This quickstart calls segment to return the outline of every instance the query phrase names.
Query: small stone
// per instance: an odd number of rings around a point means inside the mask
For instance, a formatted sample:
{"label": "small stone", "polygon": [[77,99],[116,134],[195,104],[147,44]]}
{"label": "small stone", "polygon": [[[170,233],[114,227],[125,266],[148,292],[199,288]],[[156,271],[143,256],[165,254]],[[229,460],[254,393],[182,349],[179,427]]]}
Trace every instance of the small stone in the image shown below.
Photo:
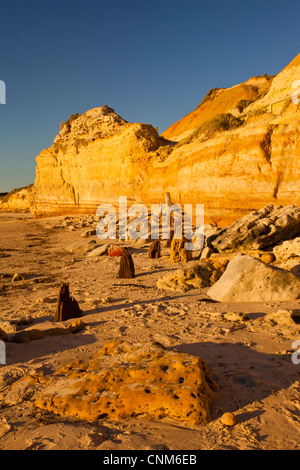
{"label": "small stone", "polygon": [[227,426],[234,426],[237,422],[237,420],[234,414],[230,412],[227,412],[222,415],[221,420],[222,424],[223,424]]}
{"label": "small stone", "polygon": [[243,321],[249,318],[244,314],[240,312],[225,312],[223,316],[226,320],[234,322]]}
{"label": "small stone", "polygon": [[216,251],[212,248],[207,246],[207,247],[204,248],[201,253],[200,259],[208,259],[211,255],[211,254],[215,252]]}
{"label": "small stone", "polygon": [[0,328],[0,340],[5,341],[9,340],[8,339],[8,337],[6,333],[3,329]]}
{"label": "small stone", "polygon": [[16,273],[13,275],[12,282],[20,281],[25,279],[21,274],[17,273]]}
{"label": "small stone", "polygon": [[0,438],[4,436],[5,434],[11,430],[11,426],[10,425],[4,416],[3,418],[2,416],[0,423]]}
{"label": "small stone", "polygon": [[104,246],[100,246],[91,251],[87,254],[87,257],[93,257],[102,256],[108,253],[109,246],[107,245],[102,245]]}
{"label": "small stone", "polygon": [[266,264],[269,264],[275,261],[276,259],[276,255],[275,257],[274,253],[268,252],[270,253],[265,253],[261,255],[260,260]]}
{"label": "small stone", "polygon": [[112,302],[112,299],[109,297],[103,297],[105,298],[101,298],[100,301],[102,304],[107,304]]}
{"label": "small stone", "polygon": [[[9,321],[1,320],[0,321],[0,329],[7,334],[15,333],[19,330],[18,329],[17,325]],[[1,337],[1,332],[0,335]]]}
{"label": "small stone", "polygon": [[87,229],[89,230],[85,230],[81,235],[81,237],[85,237],[83,238],[96,235],[96,230],[94,229]]}

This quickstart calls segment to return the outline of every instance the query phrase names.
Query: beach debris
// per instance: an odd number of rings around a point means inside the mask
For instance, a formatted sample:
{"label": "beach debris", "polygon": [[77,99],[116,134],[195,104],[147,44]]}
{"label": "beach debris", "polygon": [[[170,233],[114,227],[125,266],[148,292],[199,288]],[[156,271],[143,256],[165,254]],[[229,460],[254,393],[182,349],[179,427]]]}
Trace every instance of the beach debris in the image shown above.
{"label": "beach debris", "polygon": [[169,238],[166,239],[165,243],[165,247],[166,247],[170,248],[171,246],[172,241],[174,237],[174,229],[171,228],[170,230],[170,234]]}
{"label": "beach debris", "polygon": [[116,257],[121,256],[126,252],[129,251],[124,247],[116,245],[110,245],[108,249],[108,255],[112,257]]}
{"label": "beach debris", "polygon": [[155,242],[150,243],[148,253],[148,258],[152,259],[159,258],[160,256],[161,245],[159,240],[153,241]]}
{"label": "beach debris", "polygon": [[122,255],[120,259],[120,264],[119,268],[118,277],[119,278],[127,279],[136,277],[135,276],[135,269],[133,260],[131,254],[127,251],[125,251]]}
{"label": "beach debris", "polygon": [[79,306],[77,301],[70,295],[69,289],[69,285],[65,283],[62,283],[59,289],[59,293],[58,294],[56,311],[54,321],[59,322],[65,321],[73,318],[77,318],[82,316],[82,311]]}

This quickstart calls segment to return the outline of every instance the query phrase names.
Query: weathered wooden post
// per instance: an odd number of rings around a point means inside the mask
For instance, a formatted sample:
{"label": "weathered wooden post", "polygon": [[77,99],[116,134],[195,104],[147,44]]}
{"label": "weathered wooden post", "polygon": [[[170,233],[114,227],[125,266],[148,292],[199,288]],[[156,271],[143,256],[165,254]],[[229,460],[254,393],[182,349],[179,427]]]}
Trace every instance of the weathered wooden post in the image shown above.
{"label": "weathered wooden post", "polygon": [[59,293],[58,294],[56,311],[54,321],[59,322],[65,321],[73,318],[77,318],[82,316],[82,312],[76,300],[70,295],[69,290],[69,285],[65,283],[62,283],[59,289]]}
{"label": "weathered wooden post", "polygon": [[160,242],[161,241],[157,240],[153,242],[149,245],[148,256],[148,258],[152,259],[161,257],[160,256],[160,249],[161,247]]}
{"label": "weathered wooden post", "polygon": [[134,278],[135,276],[135,272],[134,263],[132,257],[130,253],[126,251],[122,255],[120,261],[120,265],[119,269],[118,278]]}

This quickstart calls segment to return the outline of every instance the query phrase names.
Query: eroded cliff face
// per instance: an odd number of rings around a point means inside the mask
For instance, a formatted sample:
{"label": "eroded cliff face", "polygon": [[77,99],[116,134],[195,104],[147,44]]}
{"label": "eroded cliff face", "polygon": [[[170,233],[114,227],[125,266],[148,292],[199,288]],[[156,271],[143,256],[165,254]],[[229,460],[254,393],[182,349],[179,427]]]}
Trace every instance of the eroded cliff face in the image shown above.
{"label": "eroded cliff face", "polygon": [[[275,78],[264,78],[271,83],[265,89],[261,88],[256,98],[246,106],[240,113],[232,100],[231,109],[222,108],[221,112],[230,112],[241,120],[241,124],[223,131],[213,127],[214,121],[207,121],[213,126],[205,126],[197,115],[199,129],[195,129],[195,115],[184,117],[181,130],[177,124],[162,135],[171,138],[180,131],[185,137],[190,125],[193,133],[179,141],[166,163],[168,166],[168,189],[175,199],[188,200],[193,203],[202,201],[205,205],[206,216],[223,226],[253,210],[258,209],[269,203],[280,204],[300,204],[300,106],[293,102],[292,97],[296,90],[295,82],[300,79],[300,54]],[[207,105],[205,101],[203,112],[207,117]],[[164,170],[160,168],[158,173]],[[232,92],[231,88],[227,93]]]}
{"label": "eroded cliff face", "polygon": [[117,203],[119,196],[127,196],[129,203],[135,202],[152,203],[163,202],[165,193],[170,192],[173,203],[205,204],[205,221],[213,221],[223,226],[253,210],[258,209],[270,203],[300,205],[300,106],[291,99],[295,89],[295,81],[300,80],[300,54],[276,77],[255,77],[244,83],[230,89],[212,91],[194,111],[159,136],[153,127],[146,124],[128,123],[106,106],[90,110],[65,124],[49,149],[44,150],[37,158],[37,172],[33,192],[32,212],[36,217],[73,212],[93,212],[101,202]]}
{"label": "eroded cliff face", "polygon": [[119,196],[127,196],[129,200],[142,201],[143,184],[150,176],[151,161],[155,156],[155,150],[166,143],[151,125],[127,123],[110,108],[105,106],[90,110],[64,125],[50,148],[43,150],[37,158],[36,180],[34,186],[34,196],[32,206],[32,213],[37,217],[65,213],[75,213],[95,211],[100,203],[117,203]]}
{"label": "eroded cliff face", "polygon": [[0,199],[0,211],[11,212],[30,212],[31,208],[31,201],[32,189],[33,185],[29,185],[29,186],[13,190],[9,193]]}

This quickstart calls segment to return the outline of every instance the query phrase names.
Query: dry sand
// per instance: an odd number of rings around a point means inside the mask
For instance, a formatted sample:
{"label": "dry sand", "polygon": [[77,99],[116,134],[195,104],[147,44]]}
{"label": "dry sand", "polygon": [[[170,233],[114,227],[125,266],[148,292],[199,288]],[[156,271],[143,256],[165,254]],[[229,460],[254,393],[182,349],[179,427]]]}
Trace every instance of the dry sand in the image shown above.
{"label": "dry sand", "polygon": [[[89,218],[84,216],[35,220],[28,214],[0,213],[0,275],[22,274],[26,280],[13,282],[11,276],[0,279],[0,293],[1,321],[22,319],[30,315],[33,320],[31,328],[47,328],[58,325],[53,322],[59,285],[63,282],[69,282],[70,291],[81,307],[86,328],[79,333],[60,337],[51,337],[24,344],[6,342],[6,365],[0,365],[0,389],[31,371],[52,372],[78,357],[86,360],[108,341],[115,339],[134,341],[157,340],[170,349],[174,347],[202,358],[206,361],[212,376],[220,387],[211,410],[212,421],[206,426],[191,427],[166,420],[158,422],[134,419],[115,422],[108,419],[90,423],[55,415],[36,408],[30,400],[20,402],[12,396],[11,405],[2,407],[0,418],[0,449],[10,450],[56,450],[60,449],[139,450],[169,449],[173,450],[224,449],[261,450],[300,449],[300,365],[292,363],[292,342],[300,338],[294,331],[275,327],[263,321],[267,314],[282,309],[298,309],[299,302],[231,304],[212,302],[206,295],[207,289],[190,291],[184,294],[158,290],[156,284],[157,278],[166,272],[181,267],[168,262],[168,248],[163,248],[162,258],[153,261],[147,258],[148,244],[131,243],[131,251],[135,264],[136,278],[128,280],[116,279],[120,259],[104,256],[95,258],[85,256],[84,247],[90,240],[102,243],[95,235],[84,239],[79,235],[89,227]],[[224,318],[224,312],[242,312],[247,314],[248,320],[237,322]],[[225,412],[233,412],[238,423],[231,427],[224,425],[220,419]],[[76,244],[83,246],[71,254],[65,249]],[[85,221],[87,226],[75,229],[71,228]]]}

